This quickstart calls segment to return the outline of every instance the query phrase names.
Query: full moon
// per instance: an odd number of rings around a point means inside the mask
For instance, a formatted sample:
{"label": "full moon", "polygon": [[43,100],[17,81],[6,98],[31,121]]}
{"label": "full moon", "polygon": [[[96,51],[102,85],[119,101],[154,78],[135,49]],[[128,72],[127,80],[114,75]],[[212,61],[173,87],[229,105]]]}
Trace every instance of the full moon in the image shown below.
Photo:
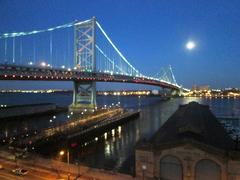
{"label": "full moon", "polygon": [[191,50],[195,48],[196,46],[195,42],[191,41],[188,41],[186,44],[186,48],[189,50]]}

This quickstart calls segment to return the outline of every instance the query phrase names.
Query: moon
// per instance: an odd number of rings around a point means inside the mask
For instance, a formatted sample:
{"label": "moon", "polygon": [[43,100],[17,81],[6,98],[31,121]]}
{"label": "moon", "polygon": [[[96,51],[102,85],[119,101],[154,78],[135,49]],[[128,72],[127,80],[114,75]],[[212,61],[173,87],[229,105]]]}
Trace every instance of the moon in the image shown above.
{"label": "moon", "polygon": [[194,41],[193,41],[188,41],[185,46],[187,48],[185,49],[192,50],[196,47],[196,45]]}

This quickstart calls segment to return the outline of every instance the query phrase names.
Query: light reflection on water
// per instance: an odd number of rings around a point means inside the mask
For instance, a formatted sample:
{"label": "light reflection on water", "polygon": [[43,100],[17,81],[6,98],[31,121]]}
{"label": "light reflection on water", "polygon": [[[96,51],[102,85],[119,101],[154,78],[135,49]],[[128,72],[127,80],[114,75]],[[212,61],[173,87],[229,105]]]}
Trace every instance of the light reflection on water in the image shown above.
{"label": "light reflection on water", "polygon": [[[130,121],[122,126],[104,133],[96,139],[94,136],[91,141],[84,144],[80,149],[76,148],[71,150],[72,162],[80,161],[80,162],[94,167],[110,169],[118,171],[130,173],[133,171],[134,163],[134,146],[139,140],[144,138],[147,139],[153,135],[177,108],[178,108],[179,104],[185,104],[194,101],[204,104],[208,104],[213,112],[216,116],[231,116],[240,117],[240,99],[229,99],[225,98],[211,99],[198,98],[194,97],[188,98],[176,98],[165,101],[160,101],[160,98],[154,97],[125,97],[113,96],[115,97],[100,96],[98,99],[98,104],[102,106],[111,104],[120,101],[122,107],[129,108],[141,109],[141,116],[137,119],[133,121]],[[48,121],[53,117],[51,116],[37,117],[34,121],[26,120],[19,122],[0,122],[0,131],[2,135],[6,136],[23,131],[24,132],[31,130],[37,130],[51,126],[63,122],[67,119],[65,114],[58,114],[52,123]],[[29,95],[30,94],[18,96],[16,95],[0,95],[0,104],[13,104],[13,102],[37,103],[48,102],[56,103],[59,105],[65,106],[71,103],[71,94],[51,94]],[[81,139],[79,136],[79,142]]]}

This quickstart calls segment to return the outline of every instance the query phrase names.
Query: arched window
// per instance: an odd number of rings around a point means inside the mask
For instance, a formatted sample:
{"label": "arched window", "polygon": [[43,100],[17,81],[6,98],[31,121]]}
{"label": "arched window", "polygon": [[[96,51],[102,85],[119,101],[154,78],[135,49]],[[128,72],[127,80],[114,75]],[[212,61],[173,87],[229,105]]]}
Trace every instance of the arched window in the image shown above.
{"label": "arched window", "polygon": [[200,160],[196,165],[195,170],[196,180],[221,180],[221,170],[220,166],[216,163],[214,161],[205,159],[206,160]]}
{"label": "arched window", "polygon": [[168,156],[163,157],[160,161],[160,180],[182,180],[183,178],[182,164],[181,163],[176,157],[168,155]]}

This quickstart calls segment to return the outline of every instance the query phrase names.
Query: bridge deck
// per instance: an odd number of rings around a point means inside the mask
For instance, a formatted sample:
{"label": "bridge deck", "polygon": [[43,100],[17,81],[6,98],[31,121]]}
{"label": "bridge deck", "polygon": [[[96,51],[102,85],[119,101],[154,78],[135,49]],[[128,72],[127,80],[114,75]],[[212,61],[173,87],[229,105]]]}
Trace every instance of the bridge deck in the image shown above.
{"label": "bridge deck", "polygon": [[152,85],[171,89],[176,89],[176,90],[180,88],[178,85],[172,84],[164,81],[146,78],[144,77],[136,77],[118,74],[113,74],[97,72],[83,72],[78,70],[56,69],[45,67],[26,66],[2,65],[0,63],[0,80],[29,80],[56,81],[86,81],[109,82],[115,82],[132,83]]}

